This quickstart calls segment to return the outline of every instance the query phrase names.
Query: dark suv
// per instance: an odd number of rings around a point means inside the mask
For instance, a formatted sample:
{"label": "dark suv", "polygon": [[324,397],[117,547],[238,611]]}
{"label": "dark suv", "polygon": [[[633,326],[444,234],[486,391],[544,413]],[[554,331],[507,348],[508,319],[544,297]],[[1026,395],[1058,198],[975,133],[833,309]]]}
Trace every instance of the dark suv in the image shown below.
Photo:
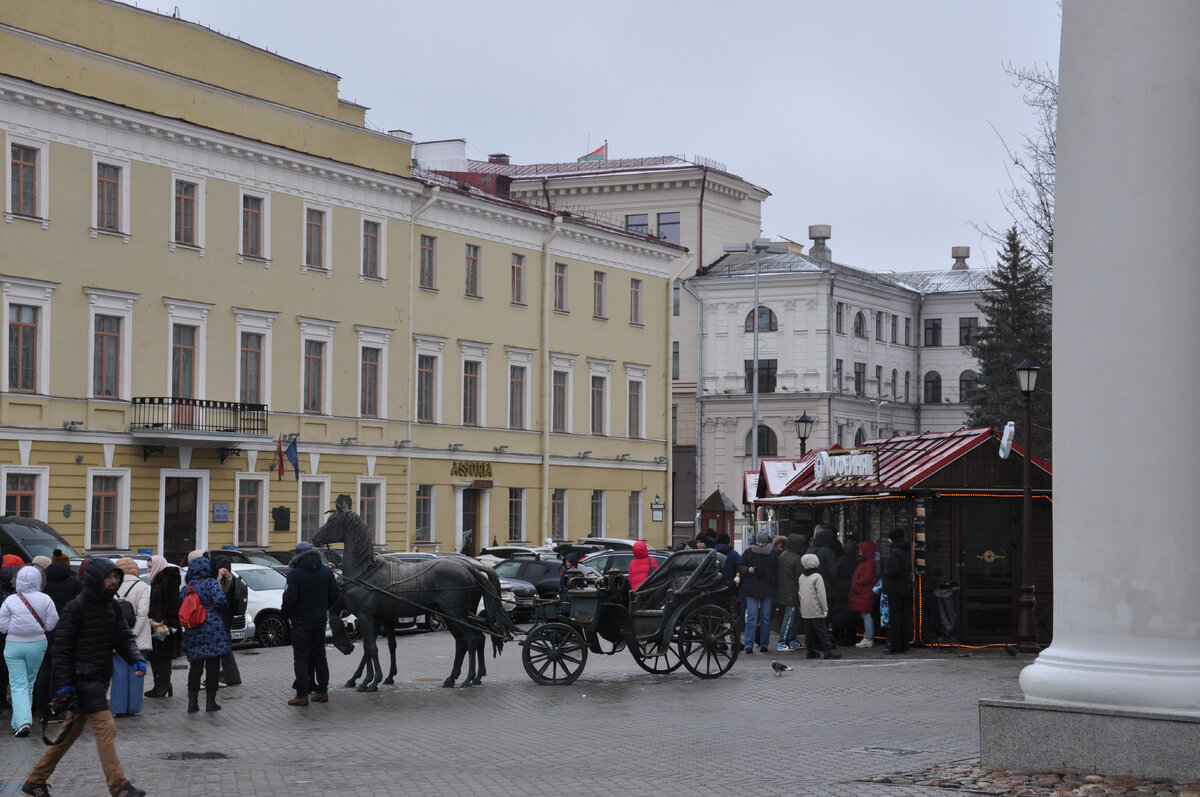
{"label": "dark suv", "polygon": [[555,558],[546,559],[530,556],[516,555],[496,564],[493,568],[497,575],[503,578],[518,579],[533,584],[540,598],[555,598],[559,591],[559,579],[562,565],[561,561]]}
{"label": "dark suv", "polygon": [[11,553],[21,557],[26,563],[31,563],[35,556],[43,555],[49,558],[55,549],[59,549],[71,560],[79,560],[82,556],[70,545],[50,525],[35,519],[17,516],[0,516],[0,555]]}

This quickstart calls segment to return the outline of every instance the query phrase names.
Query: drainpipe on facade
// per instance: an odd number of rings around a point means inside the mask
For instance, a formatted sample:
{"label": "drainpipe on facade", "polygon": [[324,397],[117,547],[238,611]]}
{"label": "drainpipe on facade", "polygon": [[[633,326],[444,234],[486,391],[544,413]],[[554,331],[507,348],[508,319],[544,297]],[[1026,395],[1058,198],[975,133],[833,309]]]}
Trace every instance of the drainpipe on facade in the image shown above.
{"label": "drainpipe on facade", "polygon": [[[698,351],[696,395],[696,431],[695,435],[696,445],[695,463],[696,469],[694,494],[698,500],[703,500],[703,457],[702,428],[704,407],[703,403],[704,345],[704,303],[701,297],[692,289],[687,280],[681,280],[680,285],[697,301],[697,337]],[[693,538],[701,532],[694,519]],[[672,516],[672,539],[674,521]],[[673,468],[673,458],[671,463]]]}
{"label": "drainpipe on facade", "polygon": [[[410,253],[408,275],[408,316],[409,338],[406,349],[408,360],[405,372],[411,380],[414,371],[413,367],[415,347],[413,339],[414,327],[415,286],[414,281],[418,272],[418,266],[416,262],[416,242],[415,223],[417,218],[435,202],[440,192],[440,186],[431,185],[424,201],[410,216]],[[415,394],[410,394],[406,427],[406,437],[409,441],[406,457],[405,493],[406,499],[405,548],[412,551],[412,533],[413,512],[412,487],[412,428],[415,409],[413,402]]]}
{"label": "drainpipe on facade", "polygon": [[557,215],[552,218],[550,229],[542,245],[543,257],[542,325],[541,338],[542,364],[541,394],[542,402],[541,501],[542,538],[537,543],[552,536],[550,517],[550,483],[549,476],[552,415],[552,380],[550,346],[550,322],[553,304],[553,293],[554,275],[549,245],[562,229],[563,217]]}
{"label": "drainpipe on facade", "polygon": [[923,330],[922,321],[923,305],[925,294],[919,294],[915,329],[913,334],[919,340],[915,347],[917,352],[916,361],[916,372],[918,396],[915,415],[916,423],[915,433],[924,432],[922,424],[923,380],[923,375],[921,369],[921,362],[923,343]]}

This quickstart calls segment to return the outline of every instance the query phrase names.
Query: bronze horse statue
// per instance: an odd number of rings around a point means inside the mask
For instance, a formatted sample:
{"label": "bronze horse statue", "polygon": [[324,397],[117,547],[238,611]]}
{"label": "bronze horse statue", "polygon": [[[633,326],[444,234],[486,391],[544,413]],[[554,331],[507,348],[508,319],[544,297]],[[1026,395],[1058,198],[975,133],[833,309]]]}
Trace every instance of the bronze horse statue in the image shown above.
{"label": "bronze horse statue", "polygon": [[[357,691],[375,691],[383,676],[378,653],[376,634],[380,618],[433,610],[443,618],[455,641],[455,658],[451,673],[441,685],[453,688],[461,673],[463,660],[469,656],[467,674],[461,686],[481,685],[484,673],[484,634],[492,636],[494,655],[498,655],[516,628],[501,603],[499,579],[491,568],[464,558],[447,557],[412,563],[376,556],[370,531],[357,513],[340,507],[334,511],[312,538],[313,546],[321,547],[340,542],[344,544],[342,564],[342,603],[358,620],[368,669]],[[478,618],[474,613],[482,597],[484,610]]]}

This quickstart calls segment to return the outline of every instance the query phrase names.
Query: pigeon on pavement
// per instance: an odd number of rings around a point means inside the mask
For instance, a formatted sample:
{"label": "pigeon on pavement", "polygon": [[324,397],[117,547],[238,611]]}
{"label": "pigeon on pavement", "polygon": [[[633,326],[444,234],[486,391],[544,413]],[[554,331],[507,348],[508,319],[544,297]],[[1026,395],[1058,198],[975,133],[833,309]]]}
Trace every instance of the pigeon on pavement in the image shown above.
{"label": "pigeon on pavement", "polygon": [[792,667],[777,661],[772,661],[771,664],[772,668],[777,675],[782,675],[782,673],[792,670]]}

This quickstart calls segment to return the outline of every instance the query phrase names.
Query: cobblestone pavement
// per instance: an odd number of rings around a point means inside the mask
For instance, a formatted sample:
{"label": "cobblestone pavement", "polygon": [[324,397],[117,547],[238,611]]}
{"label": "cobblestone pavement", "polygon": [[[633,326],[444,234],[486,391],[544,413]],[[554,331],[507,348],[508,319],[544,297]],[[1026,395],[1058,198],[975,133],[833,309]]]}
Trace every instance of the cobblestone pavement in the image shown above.
{"label": "cobblestone pavement", "polygon": [[[989,651],[915,650],[903,657],[886,657],[880,649],[844,649],[841,661],[807,660],[802,652],[743,655],[727,676],[704,682],[681,670],[661,677],[641,671],[627,652],[591,656],[581,678],[568,687],[536,686],[525,674],[515,642],[498,659],[488,658],[489,675],[481,688],[447,690],[439,687],[450,666],[454,643],[445,632],[400,637],[398,684],[369,695],[341,687],[358,662],[329,648],[333,685],[329,704],[290,708],[291,648],[251,649],[238,652],[244,685],[220,690],[221,712],[186,714],[185,671],[175,669],[173,699],[147,700],[140,717],[118,719],[118,748],[128,776],[153,796],[361,794],[366,795],[573,795],[602,793],[784,795],[928,795],[946,792],[925,786],[872,783],[860,780],[977,757],[979,697],[1016,697],[1018,672],[1030,659]],[[55,797],[106,793],[90,730],[86,730],[50,780]],[[13,794],[43,747],[38,735],[19,739],[0,736],[0,795]],[[795,668],[777,677],[770,666],[777,659]],[[208,754],[225,756],[219,760],[193,758]]]}

